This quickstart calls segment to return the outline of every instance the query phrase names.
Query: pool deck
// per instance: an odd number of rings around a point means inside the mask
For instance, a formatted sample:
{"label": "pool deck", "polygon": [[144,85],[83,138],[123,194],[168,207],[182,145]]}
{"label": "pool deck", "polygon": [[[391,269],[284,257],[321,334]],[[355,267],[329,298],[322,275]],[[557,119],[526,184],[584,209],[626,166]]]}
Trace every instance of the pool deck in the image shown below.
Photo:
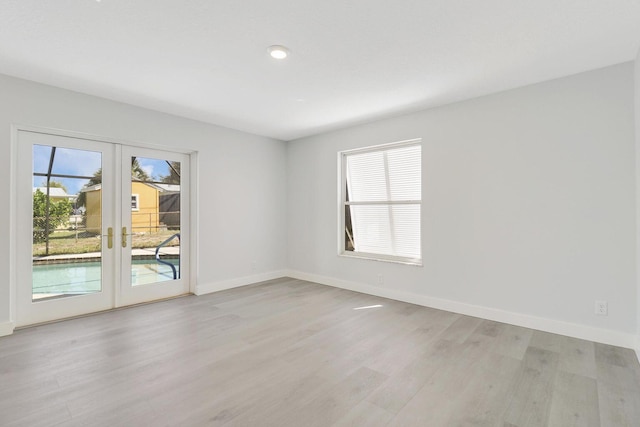
{"label": "pool deck", "polygon": [[[101,252],[90,252],[92,253],[74,254],[68,254],[34,257],[33,261],[57,261],[72,260],[76,261],[81,260],[100,259],[102,254]],[[156,247],[146,248],[134,249],[131,251],[132,257],[155,257],[155,253]],[[180,251],[180,246],[166,246],[161,249],[160,254],[172,256],[170,255],[178,256]]]}

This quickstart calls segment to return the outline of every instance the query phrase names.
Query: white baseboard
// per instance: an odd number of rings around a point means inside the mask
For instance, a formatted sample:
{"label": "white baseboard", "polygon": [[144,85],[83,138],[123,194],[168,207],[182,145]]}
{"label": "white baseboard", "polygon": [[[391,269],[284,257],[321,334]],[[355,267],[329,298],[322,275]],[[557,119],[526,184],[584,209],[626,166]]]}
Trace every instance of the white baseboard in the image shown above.
{"label": "white baseboard", "polygon": [[196,286],[195,295],[202,295],[223,290],[239,287],[287,276],[287,270],[279,270],[277,271],[263,273],[237,278],[211,283],[204,284]]}
{"label": "white baseboard", "polygon": [[635,352],[639,362],[640,364],[640,336],[639,334],[636,338],[636,341]]}
{"label": "white baseboard", "polygon": [[438,298],[374,286],[366,284],[292,270],[288,270],[286,276],[293,278],[354,291],[409,303],[448,311],[471,316],[538,330],[606,344],[634,349],[640,360],[640,339],[633,334],[599,328],[556,320],[538,317]]}
{"label": "white baseboard", "polygon": [[15,326],[15,324],[11,322],[3,322],[1,323],[0,324],[0,337],[3,336],[11,335],[13,333]]}

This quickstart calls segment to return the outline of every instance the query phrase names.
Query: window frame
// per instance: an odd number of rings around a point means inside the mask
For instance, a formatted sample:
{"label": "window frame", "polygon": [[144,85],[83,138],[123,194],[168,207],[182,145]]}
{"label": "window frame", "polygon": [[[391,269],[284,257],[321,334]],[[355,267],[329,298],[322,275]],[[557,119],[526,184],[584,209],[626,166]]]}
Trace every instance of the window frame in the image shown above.
{"label": "window frame", "polygon": [[[346,200],[347,194],[347,157],[351,155],[383,151],[409,146],[417,145],[422,146],[422,137],[413,139],[342,151],[338,152],[338,255],[343,257],[354,258],[397,263],[408,265],[419,266],[423,266],[422,249],[422,204],[423,192],[421,187],[420,200],[405,201],[363,202],[349,202]],[[420,240],[420,258],[412,258],[408,257],[364,252],[348,251],[345,246],[346,220],[346,205],[380,205],[389,206],[403,204],[418,204],[420,208],[420,223],[419,228]],[[420,165],[422,174],[422,157]]]}
{"label": "window frame", "polygon": [[131,210],[131,211],[136,212],[140,211],[139,200],[139,194],[137,194],[131,193],[132,201],[135,199],[135,208],[133,205],[133,203],[132,203]]}

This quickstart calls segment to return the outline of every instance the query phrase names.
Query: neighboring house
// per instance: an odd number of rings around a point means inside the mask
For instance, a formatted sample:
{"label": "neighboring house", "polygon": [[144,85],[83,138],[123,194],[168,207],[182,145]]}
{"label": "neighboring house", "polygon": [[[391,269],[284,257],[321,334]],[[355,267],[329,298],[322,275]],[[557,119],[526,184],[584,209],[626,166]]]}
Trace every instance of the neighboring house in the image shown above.
{"label": "neighboring house", "polygon": [[[161,221],[162,213],[160,206],[160,193],[165,191],[172,192],[169,184],[166,189],[159,185],[135,181],[132,182],[131,201],[132,223],[132,232],[136,233],[151,232],[157,231],[161,228],[166,227],[166,223]],[[97,184],[93,186],[85,188],[81,191],[86,193],[86,223],[87,231],[96,233],[100,233],[101,229],[101,206],[102,202],[101,191],[101,184]]]}
{"label": "neighboring house", "polygon": [[[56,201],[67,200],[73,204],[78,196],[67,194],[63,188],[55,187],[49,187],[49,196],[50,200],[54,202]],[[47,187],[33,187],[33,193],[35,194],[37,190],[40,190],[43,194],[47,195]]]}
{"label": "neighboring house", "polygon": [[86,225],[86,229],[88,232],[101,233],[101,215],[100,215],[102,203],[101,190],[101,184],[97,184],[92,186],[81,189],[80,191],[86,194],[85,203]]}

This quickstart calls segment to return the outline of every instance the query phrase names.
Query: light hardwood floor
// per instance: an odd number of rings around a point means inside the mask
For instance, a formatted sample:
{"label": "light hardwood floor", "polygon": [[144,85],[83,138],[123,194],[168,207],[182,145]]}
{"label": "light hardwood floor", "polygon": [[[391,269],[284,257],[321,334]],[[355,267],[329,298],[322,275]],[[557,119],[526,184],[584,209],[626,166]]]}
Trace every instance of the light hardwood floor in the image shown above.
{"label": "light hardwood floor", "polygon": [[50,426],[428,426],[640,426],[640,367],[633,351],[551,334],[290,279],[281,279],[199,297],[192,296],[20,330],[0,340],[0,426]]}

